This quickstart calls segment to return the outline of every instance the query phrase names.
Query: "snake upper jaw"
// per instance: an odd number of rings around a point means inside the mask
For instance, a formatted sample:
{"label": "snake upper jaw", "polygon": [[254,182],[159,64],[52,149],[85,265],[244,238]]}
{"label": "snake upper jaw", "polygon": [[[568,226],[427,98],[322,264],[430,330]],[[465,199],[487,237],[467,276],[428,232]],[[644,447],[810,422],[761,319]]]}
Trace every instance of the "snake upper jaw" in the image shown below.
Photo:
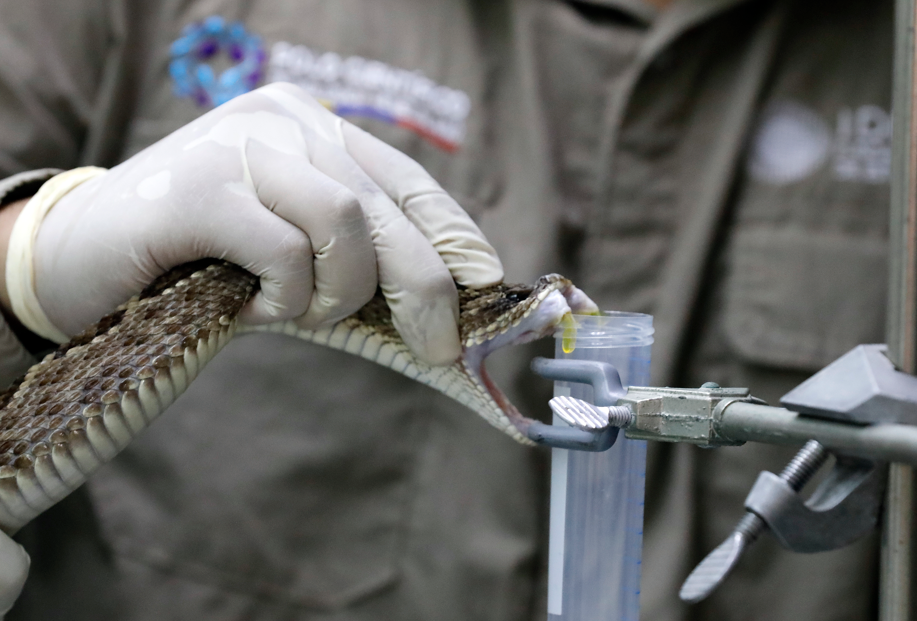
{"label": "snake upper jaw", "polygon": [[572,313],[580,315],[597,315],[601,313],[599,306],[581,290],[571,283],[561,291]]}
{"label": "snake upper jaw", "polygon": [[511,425],[505,427],[506,432],[518,440],[528,444],[527,431],[533,420],[520,413],[488,375],[485,365],[485,359],[493,352],[507,345],[518,345],[553,335],[565,317],[571,313],[578,314],[597,314],[600,308],[584,293],[568,281],[566,285],[559,287],[547,295],[536,309],[516,325],[505,332],[479,345],[467,347],[464,354],[466,368],[477,376],[500,409],[498,415],[506,418]]}

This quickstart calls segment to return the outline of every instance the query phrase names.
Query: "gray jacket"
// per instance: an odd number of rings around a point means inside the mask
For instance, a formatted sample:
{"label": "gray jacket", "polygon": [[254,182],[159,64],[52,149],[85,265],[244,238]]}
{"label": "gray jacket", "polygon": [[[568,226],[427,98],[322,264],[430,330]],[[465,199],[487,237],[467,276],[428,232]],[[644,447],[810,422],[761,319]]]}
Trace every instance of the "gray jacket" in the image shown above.
{"label": "gray jacket", "polygon": [[[198,116],[220,91],[176,78],[183,28],[216,14],[258,37],[266,58],[257,79],[298,82],[343,114],[418,160],[473,214],[500,252],[512,281],[552,271],[570,274],[605,307],[655,314],[654,383],[746,385],[771,401],[855,343],[882,341],[889,134],[891,4],[856,1],[700,0],[680,2],[659,16],[638,0],[560,1],[354,0],[264,3],[155,1],[38,0],[0,3],[0,168],[9,173],[46,166],[113,165]],[[27,591],[9,618],[217,619],[521,619],[544,614],[540,588],[545,484],[543,454],[517,446],[445,398],[367,362],[274,336],[246,336],[233,343],[166,416],[78,494],[23,532],[35,560]],[[677,586],[694,564],[729,531],[758,470],[780,468],[788,451],[761,446],[703,452],[688,446],[651,447],[642,594],[644,618],[870,619],[875,547],[870,540],[828,555],[794,556],[765,541],[753,551],[721,592],[697,608],[676,601]],[[543,413],[549,387],[524,371],[532,350],[520,350],[493,364],[494,375],[529,414]]]}

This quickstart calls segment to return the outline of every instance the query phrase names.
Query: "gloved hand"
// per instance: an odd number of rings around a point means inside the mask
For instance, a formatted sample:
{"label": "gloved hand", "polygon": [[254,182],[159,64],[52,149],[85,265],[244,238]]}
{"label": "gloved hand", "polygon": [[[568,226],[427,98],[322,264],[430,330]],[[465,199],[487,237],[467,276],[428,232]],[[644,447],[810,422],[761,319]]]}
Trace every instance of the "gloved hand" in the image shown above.
{"label": "gloved hand", "polygon": [[414,160],[327,111],[297,86],[274,84],[239,97],[206,114],[105,173],[72,189],[54,205],[40,226],[34,246],[34,290],[48,320],[67,335],[73,335],[133,295],[161,273],[181,263],[205,257],[225,258],[260,277],[261,291],[244,309],[242,319],[252,324],[294,318],[302,328],[313,328],[341,319],[367,303],[379,284],[392,309],[395,325],[410,348],[421,358],[433,364],[447,364],[459,355],[456,282],[471,287],[487,286],[503,279],[499,258],[470,218]]}
{"label": "gloved hand", "polygon": [[0,621],[12,607],[21,592],[26,580],[30,564],[30,558],[23,548],[4,533],[0,531]]}

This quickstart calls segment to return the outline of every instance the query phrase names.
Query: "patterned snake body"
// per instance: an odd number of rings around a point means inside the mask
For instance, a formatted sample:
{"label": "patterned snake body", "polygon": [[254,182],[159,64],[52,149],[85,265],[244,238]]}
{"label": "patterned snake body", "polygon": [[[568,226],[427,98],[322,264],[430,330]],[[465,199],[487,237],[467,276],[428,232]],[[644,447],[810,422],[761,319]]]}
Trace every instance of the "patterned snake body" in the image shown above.
{"label": "patterned snake body", "polygon": [[[165,274],[133,299],[29,369],[23,378],[0,396],[0,529],[12,533],[82,484],[93,472],[116,455],[174,401],[237,330],[237,315],[257,287],[257,277],[227,262],[207,261],[183,265]],[[379,295],[358,312],[326,329],[306,331],[291,321],[246,329],[285,333],[369,359],[432,387],[459,401],[520,442],[531,443],[524,434],[529,421],[519,413],[487,376],[483,362],[487,354],[507,344],[525,342],[551,334],[569,312],[594,312],[597,307],[565,278],[549,274],[530,287],[502,285],[481,290],[460,290],[460,333],[464,354],[450,366],[432,367],[415,358],[399,337],[384,299]]]}

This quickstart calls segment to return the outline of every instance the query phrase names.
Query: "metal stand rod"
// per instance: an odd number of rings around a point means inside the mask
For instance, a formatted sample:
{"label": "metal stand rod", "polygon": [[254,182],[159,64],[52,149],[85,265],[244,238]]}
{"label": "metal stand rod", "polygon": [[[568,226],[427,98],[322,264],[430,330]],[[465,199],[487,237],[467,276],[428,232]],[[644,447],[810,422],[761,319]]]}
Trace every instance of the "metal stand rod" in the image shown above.
{"label": "metal stand rod", "polygon": [[881,621],[904,621],[911,618],[908,610],[912,605],[911,587],[912,577],[913,518],[909,508],[914,506],[914,467],[898,464],[891,464],[886,495],[886,510],[884,515],[882,537],[882,551],[880,563],[880,589],[879,608]]}
{"label": "metal stand rod", "polygon": [[[914,0],[896,0],[894,77],[892,110],[893,122],[892,163],[889,246],[888,338],[889,358],[903,371],[913,374],[917,371],[917,251],[917,97],[914,92],[917,85],[914,30],[917,23]],[[879,621],[904,621],[912,617],[912,583],[914,536],[914,472],[911,467],[894,463],[890,467],[883,529],[880,571]]]}
{"label": "metal stand rod", "polygon": [[776,444],[803,445],[812,438],[822,444],[825,448],[853,456],[892,462],[903,462],[917,465],[917,426],[892,424],[863,427],[803,416],[785,409],[743,402],[733,402],[725,407],[716,426],[717,434],[731,441],[750,441]]}

